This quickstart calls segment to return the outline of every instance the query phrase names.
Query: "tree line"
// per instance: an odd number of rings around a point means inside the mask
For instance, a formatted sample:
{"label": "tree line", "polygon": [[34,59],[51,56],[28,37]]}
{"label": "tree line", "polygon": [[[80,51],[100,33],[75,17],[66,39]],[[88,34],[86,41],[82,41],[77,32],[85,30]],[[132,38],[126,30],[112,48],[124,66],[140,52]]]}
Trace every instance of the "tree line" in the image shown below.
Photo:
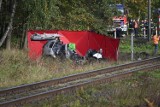
{"label": "tree line", "polygon": [[[26,32],[29,30],[79,30],[93,30],[98,33],[106,35],[108,26],[112,23],[112,18],[113,16],[118,14],[114,5],[115,4],[120,3],[125,5],[126,9],[128,12],[129,17],[143,17],[147,15],[147,1],[145,0],[0,0],[0,48],[3,48],[10,49],[15,45],[19,48],[27,48],[27,41]],[[160,4],[160,0],[152,0],[152,8],[154,9],[158,8],[158,4]]]}

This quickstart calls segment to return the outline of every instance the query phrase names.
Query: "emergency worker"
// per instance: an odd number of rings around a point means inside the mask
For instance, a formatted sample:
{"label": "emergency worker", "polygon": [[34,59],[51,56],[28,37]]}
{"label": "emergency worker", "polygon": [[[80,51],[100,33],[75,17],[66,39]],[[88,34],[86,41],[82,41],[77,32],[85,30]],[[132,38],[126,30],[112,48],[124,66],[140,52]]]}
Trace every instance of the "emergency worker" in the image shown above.
{"label": "emergency worker", "polygon": [[116,37],[118,38],[122,37],[122,29],[120,23],[117,28],[116,26]]}
{"label": "emergency worker", "polygon": [[136,20],[134,20],[134,29],[135,37],[138,37],[138,21]]}
{"label": "emergency worker", "polygon": [[72,58],[70,57],[74,56],[75,52],[76,53],[75,49],[76,51],[76,47],[75,43],[68,43],[70,44],[66,44],[65,48],[66,58]]}
{"label": "emergency worker", "polygon": [[158,44],[160,39],[158,35],[157,36],[155,32],[154,32],[152,37],[154,48],[153,56],[154,55],[156,55],[158,51]]}
{"label": "emergency worker", "polygon": [[134,31],[134,23],[132,19],[129,21],[129,34],[133,33]]}
{"label": "emergency worker", "polygon": [[148,35],[148,22],[146,18],[144,21],[145,34]]}
{"label": "emergency worker", "polygon": [[150,21],[151,25],[151,34],[152,36],[154,31],[155,33],[155,24],[151,18],[151,23]]}
{"label": "emergency worker", "polygon": [[145,33],[144,20],[142,20],[140,24],[141,33],[144,35],[147,35]]}

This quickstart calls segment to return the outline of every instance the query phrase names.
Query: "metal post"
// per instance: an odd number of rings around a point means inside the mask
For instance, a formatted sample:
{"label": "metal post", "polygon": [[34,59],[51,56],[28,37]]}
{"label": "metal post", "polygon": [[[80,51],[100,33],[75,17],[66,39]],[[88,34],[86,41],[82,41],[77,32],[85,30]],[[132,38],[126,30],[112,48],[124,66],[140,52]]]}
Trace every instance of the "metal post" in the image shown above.
{"label": "metal post", "polygon": [[114,30],[114,37],[116,40],[116,30]]}
{"label": "metal post", "polygon": [[[159,17],[158,21],[158,25],[157,32],[159,36],[160,34],[160,12],[159,13],[158,19]],[[160,11],[160,8],[159,10]]]}
{"label": "metal post", "polygon": [[150,41],[151,37],[151,0],[148,0],[148,41]]}
{"label": "metal post", "polygon": [[134,57],[134,56],[133,53],[134,55],[133,48],[133,38],[134,34],[133,29],[132,27],[131,31],[132,29],[131,34],[131,61],[133,61]]}
{"label": "metal post", "polygon": [[156,35],[158,35],[158,30],[156,26],[155,30],[156,28]]}
{"label": "metal post", "polygon": [[143,30],[144,38],[146,38],[146,28],[144,26]]}
{"label": "metal post", "polygon": [[123,15],[127,14],[126,13],[126,9],[124,0],[122,0],[122,4],[124,8],[124,14]]}

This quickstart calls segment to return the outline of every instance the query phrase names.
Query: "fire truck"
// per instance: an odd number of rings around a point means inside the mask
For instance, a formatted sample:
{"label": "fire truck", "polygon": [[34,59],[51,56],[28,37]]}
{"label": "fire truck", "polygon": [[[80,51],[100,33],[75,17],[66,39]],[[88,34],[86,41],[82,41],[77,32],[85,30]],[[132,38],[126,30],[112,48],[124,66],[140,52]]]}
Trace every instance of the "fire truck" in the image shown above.
{"label": "fire truck", "polygon": [[111,28],[110,27],[109,32],[113,34],[113,35],[117,35],[114,33],[116,32],[116,28],[120,28],[122,31],[122,36],[125,36],[127,33],[128,26],[127,23],[127,16],[123,5],[121,4],[116,4],[116,8],[118,12],[119,10],[120,15],[116,16],[115,15],[112,19],[113,24]]}

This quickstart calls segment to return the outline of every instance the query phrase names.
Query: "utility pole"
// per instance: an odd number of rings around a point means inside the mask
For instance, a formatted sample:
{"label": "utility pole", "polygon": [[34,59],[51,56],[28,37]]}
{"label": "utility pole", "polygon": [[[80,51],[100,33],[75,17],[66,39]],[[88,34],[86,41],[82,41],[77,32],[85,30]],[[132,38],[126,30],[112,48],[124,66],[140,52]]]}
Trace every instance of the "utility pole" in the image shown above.
{"label": "utility pole", "polygon": [[157,34],[160,35],[160,8],[158,8],[158,23]]}
{"label": "utility pole", "polygon": [[122,0],[122,4],[124,7],[124,0]]}
{"label": "utility pole", "polygon": [[126,13],[126,9],[125,5],[124,0],[122,0],[122,4],[124,8],[124,16]]}
{"label": "utility pole", "polygon": [[148,41],[150,41],[151,37],[151,0],[148,0]]}
{"label": "utility pole", "polygon": [[135,60],[134,59],[134,43],[133,45],[134,41],[133,38],[134,34],[134,30],[135,29],[131,28],[132,32],[131,30],[132,34],[131,32],[131,61]]}

